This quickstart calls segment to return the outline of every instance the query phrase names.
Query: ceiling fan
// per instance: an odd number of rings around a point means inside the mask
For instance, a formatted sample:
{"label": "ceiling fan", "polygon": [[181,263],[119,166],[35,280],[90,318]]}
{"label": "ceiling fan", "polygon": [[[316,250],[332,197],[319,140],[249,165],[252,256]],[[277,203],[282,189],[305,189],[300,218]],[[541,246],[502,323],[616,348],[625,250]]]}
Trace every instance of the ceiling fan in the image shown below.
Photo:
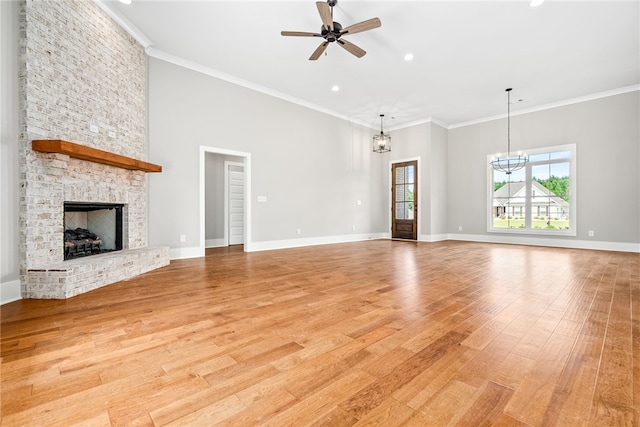
{"label": "ceiling fan", "polygon": [[333,7],[337,4],[337,0],[328,0],[325,2],[321,1],[315,2],[323,24],[320,33],[289,31],[281,31],[281,36],[320,37],[325,39],[309,58],[309,60],[317,60],[324,52],[330,42],[335,42],[352,54],[359,58],[363,57],[367,52],[354,44],[342,39],[343,36],[373,29],[381,26],[381,22],[379,18],[374,18],[351,25],[345,28],[337,22],[333,22]]}

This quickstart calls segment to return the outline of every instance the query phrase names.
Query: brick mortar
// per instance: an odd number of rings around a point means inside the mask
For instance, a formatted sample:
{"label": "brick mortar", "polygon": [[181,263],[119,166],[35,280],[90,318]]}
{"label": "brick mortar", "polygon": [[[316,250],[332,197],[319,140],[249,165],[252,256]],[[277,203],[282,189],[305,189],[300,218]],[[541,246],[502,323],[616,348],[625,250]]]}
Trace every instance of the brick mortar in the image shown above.
{"label": "brick mortar", "polygon": [[[146,248],[147,189],[144,172],[127,170],[71,158],[65,155],[37,153],[31,150],[31,141],[35,139],[60,139],[146,161],[146,56],[142,47],[92,1],[60,0],[20,0],[20,59],[19,63],[20,129],[20,264],[23,297],[34,294],[28,290],[27,270],[63,261],[63,201],[122,203],[126,205],[126,228],[124,247],[130,249]],[[99,127],[99,133],[90,132],[91,124]],[[129,278],[123,273],[119,280]],[[115,131],[115,138],[108,135]]]}

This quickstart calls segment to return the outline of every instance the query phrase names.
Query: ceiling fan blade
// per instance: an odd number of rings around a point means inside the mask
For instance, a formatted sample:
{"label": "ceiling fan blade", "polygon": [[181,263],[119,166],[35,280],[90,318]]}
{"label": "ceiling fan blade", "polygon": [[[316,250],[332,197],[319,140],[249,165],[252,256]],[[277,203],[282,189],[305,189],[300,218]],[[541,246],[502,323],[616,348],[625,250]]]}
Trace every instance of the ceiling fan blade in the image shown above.
{"label": "ceiling fan blade", "polygon": [[359,58],[363,57],[366,53],[367,52],[354,44],[342,39],[340,39],[336,41],[342,47],[349,52]]}
{"label": "ceiling fan blade", "polygon": [[316,60],[323,54],[326,49],[329,43],[330,42],[326,41],[319,45],[319,46],[313,53],[309,58],[309,60]]}
{"label": "ceiling fan blade", "polygon": [[322,2],[318,1],[316,4],[323,24],[327,30],[333,31],[333,20],[330,7],[326,1]]}
{"label": "ceiling fan blade", "polygon": [[371,19],[354,24],[345,28],[341,32],[341,34],[352,34],[369,30],[376,28],[381,26],[381,22],[379,18],[373,18]]}
{"label": "ceiling fan blade", "polygon": [[281,31],[281,35],[284,36],[290,36],[311,37],[322,37],[322,35],[317,33],[306,32],[290,31]]}

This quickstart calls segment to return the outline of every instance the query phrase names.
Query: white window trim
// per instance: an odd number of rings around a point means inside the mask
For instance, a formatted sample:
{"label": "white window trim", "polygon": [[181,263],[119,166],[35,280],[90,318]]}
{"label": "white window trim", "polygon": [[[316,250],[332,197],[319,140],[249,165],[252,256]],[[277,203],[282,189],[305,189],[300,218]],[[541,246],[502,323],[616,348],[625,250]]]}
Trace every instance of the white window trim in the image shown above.
{"label": "white window trim", "polygon": [[[487,232],[492,233],[531,235],[570,236],[577,236],[577,182],[576,167],[577,161],[576,148],[576,144],[567,144],[563,145],[539,148],[525,151],[528,155],[532,155],[552,152],[565,151],[570,151],[571,155],[570,166],[570,194],[571,196],[569,204],[569,230],[556,230],[525,228],[494,228],[493,225],[493,169],[490,163],[495,154],[487,155],[487,203],[485,211],[487,214]],[[530,204],[530,198],[527,198],[527,202],[526,211],[529,212],[526,221],[527,226],[531,227],[530,218],[531,211]],[[530,174],[531,163],[527,163],[527,193],[530,194]],[[557,162],[563,162],[566,160],[560,160]]]}

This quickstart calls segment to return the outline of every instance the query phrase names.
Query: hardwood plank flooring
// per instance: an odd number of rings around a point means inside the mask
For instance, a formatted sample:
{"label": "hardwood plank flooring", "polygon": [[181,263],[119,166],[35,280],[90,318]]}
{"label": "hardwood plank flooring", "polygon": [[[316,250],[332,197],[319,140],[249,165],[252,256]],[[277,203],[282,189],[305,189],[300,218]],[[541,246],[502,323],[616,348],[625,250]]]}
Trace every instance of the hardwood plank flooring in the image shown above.
{"label": "hardwood plank flooring", "polygon": [[21,300],[1,306],[1,425],[6,426],[159,426],[163,425],[222,426],[587,426],[640,426],[640,254],[461,242],[422,243],[380,240],[251,253],[242,253],[242,247],[209,249],[205,258],[172,261],[170,266],[66,300]]}

